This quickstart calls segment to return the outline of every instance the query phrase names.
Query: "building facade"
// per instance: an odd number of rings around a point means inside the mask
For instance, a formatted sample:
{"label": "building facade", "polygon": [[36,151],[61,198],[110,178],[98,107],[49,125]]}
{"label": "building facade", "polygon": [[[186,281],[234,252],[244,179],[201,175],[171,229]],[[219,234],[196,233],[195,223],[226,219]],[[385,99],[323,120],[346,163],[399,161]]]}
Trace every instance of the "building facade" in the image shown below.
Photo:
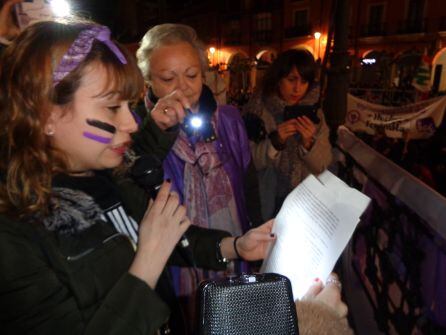
{"label": "building facade", "polygon": [[[147,29],[156,24],[167,22],[179,22],[193,26],[207,46],[210,65],[225,76],[233,91],[248,91],[253,89],[268,64],[282,51],[293,48],[303,48],[311,52],[315,58],[321,61],[325,59],[328,45],[332,43],[329,38],[329,28],[334,26],[336,20],[334,0],[224,0],[215,2],[200,0],[189,1],[169,0],[125,0],[126,7],[132,3],[135,13],[122,16],[120,27],[126,27],[126,31],[138,41]],[[446,91],[446,7],[443,0],[349,0],[349,52],[351,59],[351,84],[356,87],[378,87],[384,89],[405,89],[410,87],[422,58],[428,59],[430,67],[429,84],[433,91]]]}

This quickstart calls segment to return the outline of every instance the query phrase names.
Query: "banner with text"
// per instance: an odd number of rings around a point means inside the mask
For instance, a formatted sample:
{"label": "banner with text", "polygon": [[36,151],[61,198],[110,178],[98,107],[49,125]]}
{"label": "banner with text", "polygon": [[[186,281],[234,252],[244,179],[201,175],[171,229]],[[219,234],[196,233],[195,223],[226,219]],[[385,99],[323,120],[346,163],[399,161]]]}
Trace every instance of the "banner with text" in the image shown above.
{"label": "banner with text", "polygon": [[446,107],[446,96],[435,98],[404,106],[396,107],[389,107],[371,103],[348,94],[347,105],[347,111],[345,125],[354,132],[365,132],[372,135],[377,134],[384,134],[388,137],[393,138],[418,139],[431,137],[442,121]]}

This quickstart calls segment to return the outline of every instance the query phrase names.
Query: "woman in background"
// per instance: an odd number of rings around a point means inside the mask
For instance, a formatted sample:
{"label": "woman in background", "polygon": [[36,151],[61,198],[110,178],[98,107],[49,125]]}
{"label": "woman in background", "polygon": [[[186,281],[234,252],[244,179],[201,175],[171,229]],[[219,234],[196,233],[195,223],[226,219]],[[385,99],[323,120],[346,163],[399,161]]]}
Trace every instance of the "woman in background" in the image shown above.
{"label": "woman in background", "polygon": [[[289,192],[294,188],[309,174],[318,174],[324,171],[330,163],[332,158],[331,147],[329,140],[329,131],[322,111],[318,106],[320,91],[318,86],[315,82],[316,64],[312,55],[307,50],[297,50],[293,49],[284,52],[279,55],[266,71],[260,86],[243,109],[243,115],[258,116],[264,125],[266,137],[261,138],[253,136],[250,142],[252,155],[259,177],[259,185],[263,219],[272,218],[280,208],[283,201]],[[309,114],[285,119],[286,111],[298,110],[298,106],[303,106]]]}

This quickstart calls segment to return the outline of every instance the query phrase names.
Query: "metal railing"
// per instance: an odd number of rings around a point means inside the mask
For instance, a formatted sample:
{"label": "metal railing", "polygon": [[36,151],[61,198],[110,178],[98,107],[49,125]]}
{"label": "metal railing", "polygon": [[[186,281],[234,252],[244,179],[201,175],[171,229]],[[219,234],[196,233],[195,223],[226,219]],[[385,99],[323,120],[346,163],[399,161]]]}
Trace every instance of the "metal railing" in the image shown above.
{"label": "metal railing", "polygon": [[[372,204],[361,220],[343,258],[345,292],[352,320],[358,334],[377,334],[370,330],[370,325],[365,325],[364,320],[373,320],[377,329],[384,334],[446,334],[446,292],[443,288],[443,269],[446,264],[446,230],[443,224],[446,205],[446,199],[394,164],[349,132],[341,129],[339,136],[338,145],[344,156],[339,161],[338,176],[351,186],[355,186],[372,198]],[[364,293],[368,299],[362,301],[357,297]]]}

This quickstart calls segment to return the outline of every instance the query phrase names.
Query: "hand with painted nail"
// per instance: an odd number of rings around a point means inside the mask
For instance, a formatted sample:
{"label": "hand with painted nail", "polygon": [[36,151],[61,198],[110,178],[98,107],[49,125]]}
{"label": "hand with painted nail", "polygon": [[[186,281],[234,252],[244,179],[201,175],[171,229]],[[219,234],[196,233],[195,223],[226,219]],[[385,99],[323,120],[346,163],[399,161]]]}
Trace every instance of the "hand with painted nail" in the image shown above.
{"label": "hand with painted nail", "polygon": [[178,194],[169,191],[171,186],[169,182],[164,182],[154,202],[150,204],[141,222],[139,229],[139,239],[137,253],[129,271],[134,275],[143,280],[153,289],[156,285],[157,281],[173,250],[180,239],[190,225],[190,222],[186,215],[186,210],[184,206],[180,205]]}
{"label": "hand with painted nail", "polygon": [[325,284],[319,279],[315,279],[314,283],[309,289],[305,295],[301,300],[311,300],[313,299],[324,304],[332,309],[336,314],[340,318],[346,317],[348,312],[347,305],[342,301],[341,296],[341,286],[338,277],[335,273],[331,273]]}
{"label": "hand with painted nail", "polygon": [[270,220],[262,225],[252,229],[236,239],[234,244],[234,237],[224,238],[220,244],[222,256],[228,259],[233,259],[238,258],[238,255],[245,260],[252,261],[261,260],[265,258],[269,244],[275,240],[275,235],[271,233],[274,221]]}
{"label": "hand with painted nail", "polygon": [[182,123],[186,115],[185,110],[186,108],[191,109],[189,101],[181,90],[176,90],[171,93],[158,100],[154,107],[151,111],[151,116],[154,121],[160,129],[165,130],[178,124],[178,123]]}

